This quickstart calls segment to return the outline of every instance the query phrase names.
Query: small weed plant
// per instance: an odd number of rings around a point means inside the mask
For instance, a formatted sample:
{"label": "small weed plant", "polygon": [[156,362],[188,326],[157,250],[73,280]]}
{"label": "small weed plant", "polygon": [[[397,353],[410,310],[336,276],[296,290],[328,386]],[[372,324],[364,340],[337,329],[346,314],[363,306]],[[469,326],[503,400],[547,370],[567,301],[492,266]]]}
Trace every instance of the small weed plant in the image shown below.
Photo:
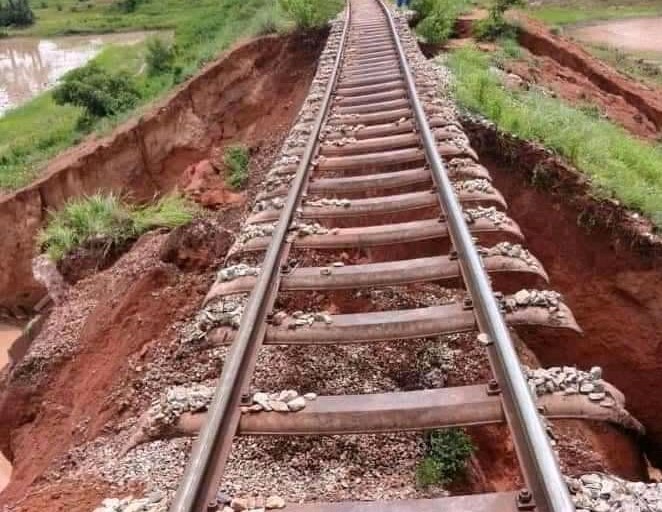
{"label": "small weed plant", "polygon": [[248,149],[242,145],[233,145],[225,149],[223,161],[227,171],[227,181],[230,186],[235,189],[240,189],[246,184],[248,177],[248,168],[250,159]]}
{"label": "small weed plant", "polygon": [[196,208],[178,194],[165,196],[156,202],[145,206],[133,206],[122,200],[118,195],[97,193],[92,196],[70,200],[61,210],[51,213],[47,225],[38,235],[38,242],[43,251],[54,261],[59,261],[67,254],[86,243],[94,241],[104,243],[109,250],[113,246],[118,247],[152,229],[159,227],[173,228],[188,223],[194,216]]}
{"label": "small weed plant", "polygon": [[425,454],[423,460],[419,463],[416,473],[418,484],[423,487],[450,482],[464,472],[467,460],[475,450],[470,437],[462,429],[452,428],[443,430],[435,430],[427,433]]}

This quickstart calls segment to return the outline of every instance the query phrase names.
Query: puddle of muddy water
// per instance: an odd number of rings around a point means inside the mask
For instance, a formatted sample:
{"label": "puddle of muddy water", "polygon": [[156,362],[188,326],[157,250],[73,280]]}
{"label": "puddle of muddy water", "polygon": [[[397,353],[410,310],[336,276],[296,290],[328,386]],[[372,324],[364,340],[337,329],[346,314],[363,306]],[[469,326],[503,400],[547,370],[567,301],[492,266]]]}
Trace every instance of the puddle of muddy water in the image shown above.
{"label": "puddle of muddy water", "polygon": [[79,36],[71,36],[42,39],[23,37],[0,39],[0,117],[6,111],[23,103],[54,85],[66,72],[83,65],[99,53],[104,46],[111,44],[132,45],[144,40],[152,33],[148,32],[132,32],[127,33]]}
{"label": "puddle of muddy water", "polygon": [[[4,367],[8,362],[8,351],[12,344],[21,333],[22,329],[14,325],[0,323],[0,368]],[[0,453],[0,491],[8,484],[12,468],[8,460]]]}
{"label": "puddle of muddy water", "polygon": [[615,20],[580,26],[568,29],[569,35],[583,42],[606,45],[616,47],[626,51],[635,52],[652,52],[658,54],[662,60],[662,16],[657,17]]}

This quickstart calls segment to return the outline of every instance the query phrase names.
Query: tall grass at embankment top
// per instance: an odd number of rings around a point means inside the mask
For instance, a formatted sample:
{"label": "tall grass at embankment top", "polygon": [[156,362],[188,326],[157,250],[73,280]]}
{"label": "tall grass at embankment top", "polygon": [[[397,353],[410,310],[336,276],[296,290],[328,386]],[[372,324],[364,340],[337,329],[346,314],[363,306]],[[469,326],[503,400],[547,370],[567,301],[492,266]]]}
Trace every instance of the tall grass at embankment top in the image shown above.
{"label": "tall grass at embankment top", "polygon": [[[277,28],[292,28],[292,23],[277,1],[270,0],[143,0],[136,3],[135,11],[126,13],[117,8],[118,1],[96,0],[46,0],[33,2],[37,21],[35,25],[18,33],[35,35],[102,32],[143,29],[168,29],[174,31],[175,60],[172,73],[148,74],[145,64],[146,45],[108,47],[94,60],[104,69],[113,72],[124,70],[134,75],[141,94],[140,108],[192,75],[238,39],[272,31]],[[78,121],[83,109],[55,104],[50,93],[45,93],[0,118],[0,191],[15,189],[25,185],[37,177],[45,162],[59,152],[78,142],[86,134],[79,130]],[[328,19],[342,8],[343,0],[309,0]],[[128,112],[115,117],[105,118],[94,127],[98,131],[107,130],[132,114]]]}
{"label": "tall grass at embankment top", "polygon": [[498,75],[490,69],[493,57],[469,47],[453,51],[446,61],[453,72],[455,81],[454,93],[461,106],[481,114],[496,124],[503,131],[512,133],[524,139],[537,141],[565,158],[590,177],[597,193],[603,196],[614,196],[627,206],[641,211],[652,218],[658,226],[662,224],[662,148],[636,138],[614,124],[601,118],[595,110],[574,108],[560,100],[532,91],[511,91],[504,88]]}

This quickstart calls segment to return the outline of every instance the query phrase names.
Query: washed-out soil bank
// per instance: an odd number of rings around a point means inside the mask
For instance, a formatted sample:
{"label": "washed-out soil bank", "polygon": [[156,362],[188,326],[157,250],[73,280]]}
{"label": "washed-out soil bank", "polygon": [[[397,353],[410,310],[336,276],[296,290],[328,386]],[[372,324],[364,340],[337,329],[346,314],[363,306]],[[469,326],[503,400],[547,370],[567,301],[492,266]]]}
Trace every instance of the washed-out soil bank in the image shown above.
{"label": "washed-out soil bank", "polygon": [[253,148],[270,133],[288,125],[305,97],[325,34],[268,36],[244,43],[212,63],[141,117],[127,122],[105,138],[87,141],[61,155],[50,163],[39,180],[15,193],[0,195],[0,225],[4,229],[0,241],[0,310],[19,313],[29,310],[45,295],[45,290],[32,277],[31,260],[35,252],[34,237],[45,221],[49,211],[58,209],[70,198],[101,191],[127,194],[137,201],[146,200],[174,187],[186,166],[209,156],[210,150],[240,140]]}
{"label": "washed-out soil bank", "polygon": [[551,33],[544,24],[527,18],[521,25],[518,38],[519,43],[535,55],[544,56],[554,59],[560,64],[582,74],[598,87],[607,93],[624,98],[626,102],[641,112],[641,115],[649,120],[656,126],[658,130],[662,128],[662,98],[659,90],[654,90],[621,74],[608,65],[594,57],[578,45]]}
{"label": "washed-out soil bank", "polygon": [[524,337],[543,365],[576,364],[586,368],[595,365],[603,366],[605,378],[624,392],[630,412],[645,425],[648,432],[644,441],[648,456],[658,467],[662,462],[662,410],[659,399],[662,382],[662,247],[658,237],[649,235],[652,228],[649,221],[635,217],[615,201],[598,199],[592,196],[585,177],[541,146],[500,133],[493,126],[466,118],[464,127],[509,205],[509,214],[520,226],[526,238],[527,247],[540,259],[549,274],[553,288],[563,293],[584,332],[583,336],[549,335],[542,341],[530,335]]}
{"label": "washed-out soil bank", "polygon": [[[8,203],[23,216],[21,198],[37,196],[34,217],[6,224],[21,245],[25,261],[8,251],[5,257],[16,265],[0,267],[0,295],[18,285],[18,294],[1,298],[28,306],[42,291],[26,276],[22,264],[29,270],[33,244],[31,236],[22,234],[29,220],[36,230],[44,219],[43,204],[61,204],[67,198],[101,189],[128,192],[136,199],[144,199],[186,181],[201,159],[216,159],[228,143],[242,143],[251,149],[248,183],[240,201],[230,201],[194,224],[218,226],[203,236],[205,247],[199,247],[195,231],[165,233],[159,230],[144,235],[108,269],[84,277],[68,290],[64,303],[54,305],[33,342],[30,356],[0,374],[0,448],[13,462],[12,480],[0,496],[0,505],[18,511],[55,510],[88,512],[106,496],[135,494],[134,488],[111,488],[104,482],[86,481],[84,486],[56,480],[58,472],[72,470],[72,463],[66,456],[67,451],[113,431],[148,405],[137,401],[144,373],[154,365],[165,375],[173,368],[162,369],[165,361],[176,369],[178,380],[217,378],[217,365],[205,375],[204,363],[208,351],[177,360],[177,327],[198,310],[214,277],[214,269],[236,231],[246,203],[258,190],[307,94],[326,34],[262,38],[246,43],[208,67],[141,120],[130,123],[102,142],[92,142],[77,148],[62,158],[71,162],[0,203],[0,224],[7,221],[1,213]],[[26,278],[20,282],[4,281],[6,269]],[[216,251],[213,236],[219,233],[229,237]],[[12,240],[0,239],[0,247]]]}

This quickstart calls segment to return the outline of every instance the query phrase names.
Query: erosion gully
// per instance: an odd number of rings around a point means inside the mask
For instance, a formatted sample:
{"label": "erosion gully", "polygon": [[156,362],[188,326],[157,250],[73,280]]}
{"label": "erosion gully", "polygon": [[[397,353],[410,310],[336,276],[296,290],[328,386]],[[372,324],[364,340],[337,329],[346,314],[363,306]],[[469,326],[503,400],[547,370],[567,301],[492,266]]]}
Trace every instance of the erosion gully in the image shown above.
{"label": "erosion gully", "polygon": [[[333,28],[308,100],[318,115],[302,114],[294,128],[294,140],[273,170],[226,263],[225,278],[215,283],[205,301],[223,301],[241,312],[241,322],[215,328],[207,337],[213,342],[232,345],[214,398],[206,413],[191,415],[179,424],[182,430],[201,431],[171,511],[198,512],[228,506],[217,494],[235,435],[331,435],[396,432],[505,423],[517,453],[525,488],[520,490],[402,501],[286,505],[288,511],[511,511],[520,510],[563,511],[576,510],[549,437],[546,418],[570,418],[613,423],[639,432],[640,426],[624,409],[624,396],[601,378],[599,368],[588,372],[553,367],[534,375],[522,371],[508,327],[580,333],[572,313],[557,293],[546,289],[547,275],[540,262],[522,246],[523,236],[517,224],[505,214],[506,204],[460,128],[452,105],[436,97],[436,79],[422,66],[407,61],[416,42],[400,34],[391,12],[377,0],[350,0],[343,23]],[[492,375],[486,382],[452,387],[364,395],[314,396],[247,394],[261,345],[318,345],[395,342],[466,332],[476,333],[476,341],[487,353]],[[461,289],[452,302],[427,307],[384,309],[359,301],[346,300],[349,292],[401,285],[412,291],[429,282]],[[313,294],[336,306],[334,313],[291,311]],[[540,378],[549,389],[537,390]]]}

